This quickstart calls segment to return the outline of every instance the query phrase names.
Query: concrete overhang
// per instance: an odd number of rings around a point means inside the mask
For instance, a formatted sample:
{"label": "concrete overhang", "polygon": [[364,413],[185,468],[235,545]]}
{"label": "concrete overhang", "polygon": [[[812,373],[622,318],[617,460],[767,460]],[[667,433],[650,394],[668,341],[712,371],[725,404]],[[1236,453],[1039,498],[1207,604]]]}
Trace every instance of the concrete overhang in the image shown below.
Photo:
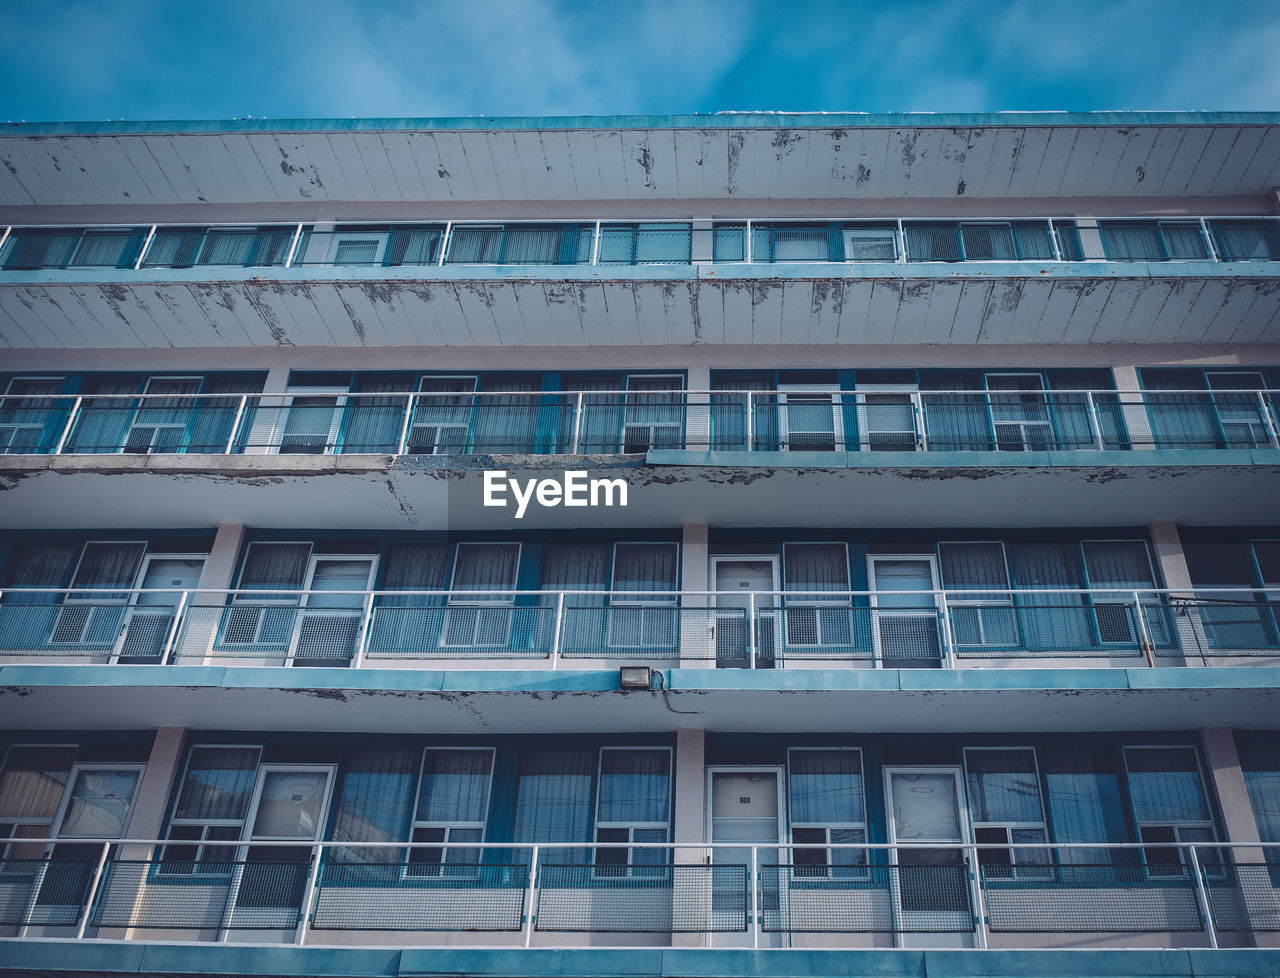
{"label": "concrete overhang", "polygon": [[[237,522],[264,527],[307,529],[333,525],[336,512],[345,528],[356,530],[529,530],[583,527],[677,527],[688,521],[722,526],[879,527],[995,527],[1096,526],[1102,513],[1112,525],[1141,525],[1156,521],[1228,525],[1276,523],[1280,488],[1280,451],[1260,449],[1219,451],[834,453],[736,453],[656,452],[644,456],[130,455],[0,456],[0,526],[97,529],[190,527],[195,513],[210,523]],[[548,479],[562,483],[566,471],[583,471],[588,481],[622,479],[627,483],[627,504],[577,508],[529,506],[518,520],[511,490],[505,507],[483,506],[485,471],[502,470],[519,482]]]}
{"label": "concrete overhang", "polygon": [[972,263],[592,266],[454,266],[392,269],[322,268],[127,270],[0,272],[0,347],[70,349],[325,346],[662,346],[692,344],[1263,343],[1280,341],[1280,263],[976,262]]}
{"label": "concrete overhang", "polygon": [[670,669],[663,674],[669,692],[620,692],[617,669],[597,671],[545,670],[317,669],[193,666],[0,665],[0,710],[9,729],[42,729],[54,715],[63,729],[109,730],[178,725],[194,729],[459,734],[522,734],[673,730],[691,725],[724,732],[908,732],[1029,732],[1178,729],[1228,725],[1241,729],[1273,729],[1280,669],[1275,666],[952,670],[923,669],[765,670]]}
{"label": "concrete overhang", "polygon": [[127,205],[246,202],[431,201],[761,198],[996,198],[1050,196],[1256,196],[1280,183],[1280,114],[1262,112],[1066,112],[972,114],[724,113],[697,116],[425,119],[243,120],[200,122],[11,124],[0,130],[0,206]]}

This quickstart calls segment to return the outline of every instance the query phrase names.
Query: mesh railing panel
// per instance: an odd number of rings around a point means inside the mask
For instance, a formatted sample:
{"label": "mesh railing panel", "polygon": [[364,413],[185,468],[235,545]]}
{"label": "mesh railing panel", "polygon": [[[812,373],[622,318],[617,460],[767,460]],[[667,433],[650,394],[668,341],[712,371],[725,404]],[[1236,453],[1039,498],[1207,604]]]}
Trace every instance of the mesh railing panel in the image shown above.
{"label": "mesh railing panel", "polygon": [[73,925],[78,922],[88,897],[97,860],[66,859],[55,857],[35,859],[5,859],[0,865],[0,925],[16,926],[27,925]]}
{"label": "mesh railing panel", "polygon": [[308,862],[241,861],[189,863],[154,860],[110,860],[105,868],[91,917],[94,926],[172,929],[289,929],[299,924],[308,868]]}
{"label": "mesh railing panel", "polygon": [[584,865],[545,865],[538,869],[536,930],[544,931],[577,932],[676,933],[746,932],[748,924],[747,867],[740,865],[651,865],[627,867],[614,864]]}
{"label": "mesh railing panel", "polygon": [[983,867],[982,877],[985,905],[990,931],[1012,933],[1157,932],[1200,931],[1203,925],[1190,872],[1180,865],[1161,866],[1159,874],[1140,864],[1075,864],[1019,867],[1019,879],[1008,879],[1008,866]]}
{"label": "mesh railing panel", "polygon": [[[1103,601],[1087,606],[1085,596],[1066,594],[1035,599],[1019,594],[1010,602],[983,604],[954,604],[949,609],[956,658],[1024,658],[1042,656],[1103,657],[1142,657],[1142,635],[1134,605]],[[1163,625],[1161,609],[1144,607],[1150,639],[1155,646],[1167,646],[1171,640]]]}
{"label": "mesh railing panel", "polygon": [[[876,622],[874,609],[866,607],[841,607],[834,602],[821,603],[799,599],[794,604],[789,602],[784,607],[759,609],[757,626],[762,638],[774,639],[777,649],[777,658],[786,661],[799,661],[807,659],[837,659],[871,660],[874,654],[873,630]],[[891,629],[881,633],[889,638]]]}
{"label": "mesh railing panel", "polygon": [[812,865],[766,865],[761,867],[761,929],[770,932],[805,933],[948,933],[973,931],[975,927],[968,870],[963,864],[951,865],[880,865],[857,867],[816,867]]}
{"label": "mesh railing panel", "polygon": [[366,648],[367,658],[374,659],[496,657],[502,658],[545,657],[551,651],[556,608],[543,606],[519,607],[473,607],[454,605],[434,607],[379,606],[373,609]]}
{"label": "mesh railing panel", "polygon": [[1175,598],[1169,612],[1170,625],[1176,633],[1183,653],[1201,656],[1280,656],[1280,601],[1252,601],[1242,598],[1238,600],[1213,600],[1191,601]]}
{"label": "mesh railing panel", "polygon": [[312,928],[319,930],[367,930],[400,931],[510,932],[520,930],[524,918],[529,868],[518,865],[452,863],[444,866],[407,862],[381,863],[328,862],[322,869],[317,890]]}
{"label": "mesh railing panel", "polygon": [[1220,931],[1243,932],[1280,932],[1280,862],[1224,864],[1201,863],[1201,871],[1206,887],[1215,927]]}
{"label": "mesh railing panel", "polygon": [[582,598],[570,595],[566,599],[560,637],[561,655],[567,658],[598,658],[623,657],[628,659],[685,657],[695,659],[715,659],[715,629],[718,620],[716,610],[705,608],[683,608],[672,605],[589,607],[572,604]]}

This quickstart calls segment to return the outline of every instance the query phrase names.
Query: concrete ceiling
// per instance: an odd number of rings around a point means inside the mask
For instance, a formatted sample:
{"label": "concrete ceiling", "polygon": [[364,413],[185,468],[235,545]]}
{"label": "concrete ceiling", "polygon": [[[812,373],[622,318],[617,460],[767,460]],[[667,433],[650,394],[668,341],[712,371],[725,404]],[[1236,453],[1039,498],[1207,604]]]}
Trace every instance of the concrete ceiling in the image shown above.
{"label": "concrete ceiling", "polygon": [[75,125],[11,125],[0,133],[0,206],[354,201],[635,200],[730,198],[865,198],[1257,196],[1280,184],[1280,125],[1275,114],[1044,113],[973,116],[712,116],[656,119],[548,120],[342,120],[305,123],[242,122]]}

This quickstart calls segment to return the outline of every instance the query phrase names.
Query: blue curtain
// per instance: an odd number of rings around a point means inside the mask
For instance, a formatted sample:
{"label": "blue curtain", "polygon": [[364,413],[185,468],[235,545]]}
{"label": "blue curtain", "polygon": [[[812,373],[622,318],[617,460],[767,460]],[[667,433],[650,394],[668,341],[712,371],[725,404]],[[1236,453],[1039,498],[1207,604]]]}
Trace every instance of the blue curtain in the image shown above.
{"label": "blue curtain", "polygon": [[[443,621],[444,595],[383,593],[378,596],[373,615],[368,646],[371,653],[407,653],[431,651],[437,648]],[[449,553],[449,547],[443,544],[420,546],[397,546],[388,550],[382,587],[383,592],[444,591]]]}
{"label": "blue curtain", "polygon": [[[747,443],[747,417],[749,393],[726,393],[711,395],[711,446],[712,450],[743,451],[752,448]],[[755,396],[753,407],[757,409],[754,420],[752,442],[761,447],[776,447],[776,410],[773,395]],[[717,379],[714,385],[717,389],[750,392],[772,390],[773,380],[762,375]]]}
{"label": "blue curtain", "polygon": [[1043,820],[1039,785],[1037,781],[1034,753],[1030,750],[993,750],[981,749],[965,751],[969,804],[973,819],[980,822],[1039,822]]}
{"label": "blue curtain", "polygon": [[[1024,643],[1029,650],[1071,650],[1088,649],[1094,645],[1090,616],[1082,595],[1068,593],[1018,594],[1015,598]],[[1076,545],[1047,543],[1011,543],[1007,549],[1016,589],[1027,590],[1080,588]]]}
{"label": "blue curtain", "polygon": [[1115,261],[1129,261],[1162,260],[1164,256],[1159,227],[1152,222],[1147,224],[1118,225],[1112,224],[1100,224],[1099,230],[1108,260]]}
{"label": "blue curtain", "polygon": [[[29,650],[42,648],[48,641],[57,619],[62,592],[53,590],[32,593],[7,590],[0,597],[0,650]],[[81,544],[70,542],[41,542],[24,545],[10,557],[7,588],[60,588],[68,581],[75,561],[81,550]]]}
{"label": "blue curtain", "polygon": [[790,751],[788,777],[790,797],[790,818],[793,823],[859,823],[865,821],[861,759],[858,751],[812,750],[799,749]]}
{"label": "blue curtain", "polygon": [[1137,821],[1144,822],[1208,821],[1210,816],[1203,790],[1195,750],[1188,748],[1127,748],[1125,752],[1129,787]]}
{"label": "blue curtain", "polygon": [[[1155,372],[1143,375],[1143,387],[1147,392],[1148,411],[1155,445],[1168,448],[1218,448],[1223,440],[1212,395],[1207,392],[1199,393],[1193,389],[1203,387],[1203,379],[1198,372],[1190,374],[1183,372],[1166,375]],[[1180,393],[1167,393],[1170,389]]]}
{"label": "blue curtain", "polygon": [[474,452],[478,454],[492,453],[501,454],[532,452],[537,442],[540,397],[534,393],[538,388],[533,378],[521,377],[517,378],[495,378],[486,384],[486,390],[494,392],[477,399]]}
{"label": "blue curtain", "polygon": [[[1041,751],[1040,758],[1055,843],[1124,843],[1130,841],[1121,799],[1119,779],[1113,763],[1104,752],[1078,748],[1054,748]],[[1135,858],[1123,850],[1099,848],[1095,849],[1059,850],[1058,857],[1065,864],[1100,864],[1133,862]]]}
{"label": "blue curtain", "polygon": [[[340,451],[344,453],[390,453],[396,451],[407,408],[408,393],[412,388],[411,378],[403,374],[361,377],[355,392],[347,398],[346,424],[341,441]],[[376,396],[396,393],[402,396]]]}
{"label": "blue curtain", "polygon": [[951,624],[955,641],[961,646],[1012,646],[1018,642],[1017,618],[1011,603],[1004,553],[999,543],[939,543],[940,568],[944,587],[949,590],[984,592],[948,595]]}
{"label": "blue curtain", "polygon": [[598,813],[599,822],[655,823],[667,823],[670,816],[670,778],[671,752],[666,750],[610,749],[602,751]]}
{"label": "blue curtain", "polygon": [[1240,750],[1241,765],[1254,816],[1261,841],[1280,844],[1280,746],[1252,746]]}
{"label": "blue curtain", "polygon": [[[565,750],[533,749],[522,752],[519,760],[516,803],[512,841],[518,843],[589,842],[591,837],[591,797],[594,777],[595,757],[593,750]],[[587,848],[563,849],[554,847],[541,849],[540,858],[544,864],[581,864],[589,861]],[[518,862],[528,862],[531,850],[525,849],[513,852],[513,859]]]}
{"label": "blue curtain", "polygon": [[[71,453],[110,453],[118,451],[124,446],[126,432],[135,410],[135,399],[130,397],[98,397],[87,397],[82,403],[79,420],[75,423],[64,447],[65,451]],[[101,381],[92,386],[90,393],[98,395],[135,395],[139,387],[136,380],[117,381]]]}
{"label": "blue curtain", "polygon": [[256,776],[260,751],[255,747],[192,747],[182,788],[173,817],[178,819],[242,821],[245,817]]}
{"label": "blue curtain", "polygon": [[[390,842],[404,840],[406,831],[416,772],[417,750],[408,748],[372,748],[350,748],[346,753],[335,813],[332,840],[340,842]],[[398,863],[404,854],[400,848],[347,846],[337,850],[336,857],[343,861],[359,863]]]}
{"label": "blue curtain", "polygon": [[[608,587],[608,546],[603,544],[569,544],[552,543],[543,545],[541,590],[584,590],[605,591]],[[605,594],[565,595],[564,606],[564,620],[561,635],[562,650],[569,653],[598,651],[604,648],[608,612]],[[543,598],[545,606],[555,608],[555,596],[548,595]],[[554,623],[549,621],[552,611],[543,613],[548,619],[546,624],[553,627]]]}

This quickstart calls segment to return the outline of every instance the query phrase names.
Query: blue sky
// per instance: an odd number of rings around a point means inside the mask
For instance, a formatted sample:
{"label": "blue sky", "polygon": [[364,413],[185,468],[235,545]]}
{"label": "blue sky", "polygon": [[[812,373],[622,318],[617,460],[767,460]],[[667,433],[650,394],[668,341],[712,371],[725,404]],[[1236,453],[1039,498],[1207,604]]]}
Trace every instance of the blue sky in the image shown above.
{"label": "blue sky", "polygon": [[1122,0],[1111,3],[985,0],[913,0],[872,4],[818,0],[637,0],[588,3],[580,0],[215,0],[45,0],[0,0],[0,121],[349,117],[416,117],[480,115],[661,114],[725,110],[946,111],[1143,109],[1280,110],[1280,0],[1206,2]]}

